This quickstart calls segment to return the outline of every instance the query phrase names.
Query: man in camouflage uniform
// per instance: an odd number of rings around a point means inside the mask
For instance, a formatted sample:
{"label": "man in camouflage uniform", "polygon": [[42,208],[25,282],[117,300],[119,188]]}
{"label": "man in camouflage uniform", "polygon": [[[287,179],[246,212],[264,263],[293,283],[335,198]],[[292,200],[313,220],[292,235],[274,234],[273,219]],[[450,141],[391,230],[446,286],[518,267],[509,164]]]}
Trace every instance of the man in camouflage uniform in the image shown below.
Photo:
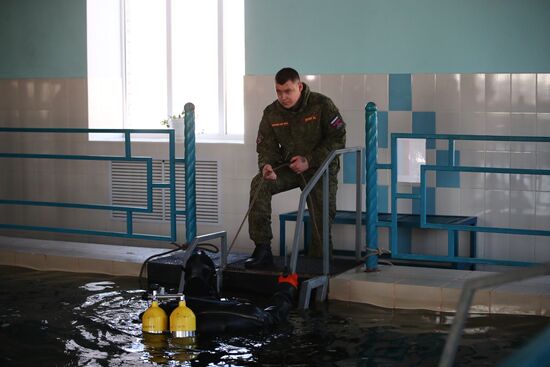
{"label": "man in camouflage uniform", "polygon": [[[272,264],[273,260],[270,243],[272,238],[271,219],[271,199],[274,194],[300,187],[302,190],[331,151],[345,147],[345,124],[337,108],[329,97],[310,91],[308,86],[300,81],[299,74],[292,68],[283,68],[276,74],[275,81],[277,100],[265,108],[257,136],[258,164],[260,171],[252,180],[250,194],[250,203],[256,197],[249,214],[249,234],[256,247],[251,257],[246,260],[245,267],[256,268]],[[308,205],[314,219],[313,242],[310,247],[309,256],[322,257],[322,179],[310,193]],[[335,159],[331,164],[329,170],[329,221],[333,221],[336,211],[337,174],[339,170],[339,160]]]}

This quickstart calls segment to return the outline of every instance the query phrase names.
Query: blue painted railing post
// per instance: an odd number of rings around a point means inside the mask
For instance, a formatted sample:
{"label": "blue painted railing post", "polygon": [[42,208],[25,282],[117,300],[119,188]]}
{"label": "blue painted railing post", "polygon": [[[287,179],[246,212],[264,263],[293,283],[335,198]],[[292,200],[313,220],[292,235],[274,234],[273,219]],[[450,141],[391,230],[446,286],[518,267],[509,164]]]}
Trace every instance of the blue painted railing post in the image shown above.
{"label": "blue painted railing post", "polygon": [[186,223],[186,242],[189,243],[195,238],[197,233],[196,226],[196,191],[195,148],[195,106],[191,103],[187,103],[184,107],[185,114],[184,119],[185,131],[184,129],[185,139],[185,149],[184,153],[185,157],[185,201]]}
{"label": "blue painted railing post", "polygon": [[367,212],[366,235],[367,252],[366,267],[366,271],[376,271],[378,262],[378,249],[377,226],[378,214],[377,201],[377,125],[378,121],[377,116],[377,108],[375,103],[370,102],[365,106],[366,156],[366,208]]}

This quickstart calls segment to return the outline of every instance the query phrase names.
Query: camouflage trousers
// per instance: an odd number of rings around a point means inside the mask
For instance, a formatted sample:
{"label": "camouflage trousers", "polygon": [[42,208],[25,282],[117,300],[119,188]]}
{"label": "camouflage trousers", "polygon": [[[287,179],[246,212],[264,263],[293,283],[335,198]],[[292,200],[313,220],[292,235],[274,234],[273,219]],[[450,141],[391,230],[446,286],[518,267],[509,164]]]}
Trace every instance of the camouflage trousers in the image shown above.
{"label": "camouflage trousers", "polygon": [[[260,173],[254,177],[251,183],[250,196],[250,202],[253,200],[255,193],[259,190],[255,201],[250,211],[248,219],[250,239],[256,244],[270,244],[273,237],[271,225],[271,218],[272,210],[271,203],[273,195],[296,188],[303,189],[315,173],[315,169],[311,169],[305,172],[301,175],[294,173],[289,167],[282,167],[276,171],[278,179],[274,181],[264,180]],[[322,193],[323,191],[322,178],[310,193],[307,203],[310,215],[314,221],[312,228],[312,242],[309,247],[309,256],[322,257],[322,239],[323,229],[322,218],[323,202]],[[336,213],[336,196],[338,181],[337,177],[338,169],[331,169],[329,176],[329,243],[331,251],[332,245],[331,225]]]}

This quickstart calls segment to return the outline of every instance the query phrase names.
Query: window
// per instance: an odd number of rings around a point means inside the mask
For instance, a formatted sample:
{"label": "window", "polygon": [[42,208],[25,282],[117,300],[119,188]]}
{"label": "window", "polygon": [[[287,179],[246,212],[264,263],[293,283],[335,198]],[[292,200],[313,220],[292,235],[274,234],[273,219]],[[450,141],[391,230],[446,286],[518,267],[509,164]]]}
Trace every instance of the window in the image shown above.
{"label": "window", "polygon": [[244,132],[243,91],[244,61],[244,0],[87,0],[88,93],[89,127],[94,128],[161,128],[160,121],[171,115],[182,113],[185,102],[193,102],[196,107],[196,127],[197,141],[207,141],[211,139],[241,140]]}

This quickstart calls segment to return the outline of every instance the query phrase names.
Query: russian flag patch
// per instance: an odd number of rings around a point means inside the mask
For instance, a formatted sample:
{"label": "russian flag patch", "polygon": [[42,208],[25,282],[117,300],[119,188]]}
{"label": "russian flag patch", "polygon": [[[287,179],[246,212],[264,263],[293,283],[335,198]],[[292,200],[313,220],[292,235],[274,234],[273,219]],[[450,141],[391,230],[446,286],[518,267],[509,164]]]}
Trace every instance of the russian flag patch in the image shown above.
{"label": "russian flag patch", "polygon": [[345,124],[339,115],[337,115],[331,120],[330,125],[331,128],[336,128],[336,129],[340,128]]}

